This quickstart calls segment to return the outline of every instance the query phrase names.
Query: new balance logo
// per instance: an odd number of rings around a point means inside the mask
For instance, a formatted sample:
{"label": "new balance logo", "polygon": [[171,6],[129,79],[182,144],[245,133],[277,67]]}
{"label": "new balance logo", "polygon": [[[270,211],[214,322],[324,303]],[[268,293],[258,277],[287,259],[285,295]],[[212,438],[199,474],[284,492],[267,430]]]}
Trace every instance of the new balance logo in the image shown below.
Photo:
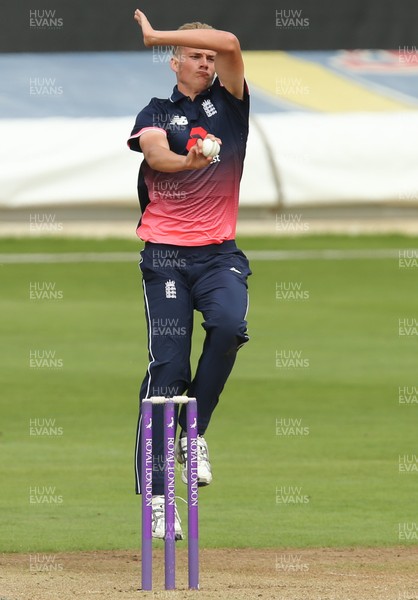
{"label": "new balance logo", "polygon": [[170,125],[187,125],[188,123],[187,117],[185,116],[174,115],[171,121],[170,120]]}
{"label": "new balance logo", "polygon": [[166,298],[176,298],[176,285],[174,280],[169,280],[165,282],[165,294]]}
{"label": "new balance logo", "polygon": [[217,111],[210,99],[207,99],[202,102],[202,105],[203,109],[208,117],[210,117],[218,113],[217,112]]}

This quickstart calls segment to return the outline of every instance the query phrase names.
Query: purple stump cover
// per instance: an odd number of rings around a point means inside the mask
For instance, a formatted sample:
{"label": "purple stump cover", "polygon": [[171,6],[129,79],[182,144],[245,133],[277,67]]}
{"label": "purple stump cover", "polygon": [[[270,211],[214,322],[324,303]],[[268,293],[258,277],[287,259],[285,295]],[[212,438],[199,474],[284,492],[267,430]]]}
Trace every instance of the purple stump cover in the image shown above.
{"label": "purple stump cover", "polygon": [[175,406],[173,401],[168,399],[164,407],[164,484],[165,506],[165,589],[170,590],[175,589],[175,459],[174,455],[175,435]]}
{"label": "purple stump cover", "polygon": [[195,399],[190,399],[187,405],[187,460],[188,482],[188,554],[189,576],[189,589],[199,589],[199,559],[198,536],[198,483],[197,460],[197,404]]}
{"label": "purple stump cover", "polygon": [[152,590],[152,484],[153,466],[152,443],[152,403],[146,399],[141,402],[141,483],[142,505],[142,546],[141,550],[142,558],[142,590]]}

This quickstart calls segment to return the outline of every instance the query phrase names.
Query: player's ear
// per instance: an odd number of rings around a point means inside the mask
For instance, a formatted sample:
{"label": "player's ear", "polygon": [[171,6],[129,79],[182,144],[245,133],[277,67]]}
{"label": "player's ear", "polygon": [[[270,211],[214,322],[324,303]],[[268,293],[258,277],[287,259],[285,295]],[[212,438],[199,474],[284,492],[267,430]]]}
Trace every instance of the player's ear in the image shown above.
{"label": "player's ear", "polygon": [[170,68],[176,73],[178,72],[179,62],[179,60],[177,56],[175,55],[171,57],[170,62]]}

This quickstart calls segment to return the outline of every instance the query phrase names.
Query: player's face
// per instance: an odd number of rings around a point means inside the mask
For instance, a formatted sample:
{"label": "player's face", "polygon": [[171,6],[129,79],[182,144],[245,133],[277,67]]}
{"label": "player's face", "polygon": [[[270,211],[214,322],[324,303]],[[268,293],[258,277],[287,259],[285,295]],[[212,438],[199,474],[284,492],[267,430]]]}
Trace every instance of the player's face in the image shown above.
{"label": "player's face", "polygon": [[174,57],[171,64],[172,68],[177,74],[177,79],[180,91],[184,90],[196,93],[200,93],[211,85],[215,72],[215,59],[216,53],[210,50],[189,48],[184,47],[179,50],[179,55]]}

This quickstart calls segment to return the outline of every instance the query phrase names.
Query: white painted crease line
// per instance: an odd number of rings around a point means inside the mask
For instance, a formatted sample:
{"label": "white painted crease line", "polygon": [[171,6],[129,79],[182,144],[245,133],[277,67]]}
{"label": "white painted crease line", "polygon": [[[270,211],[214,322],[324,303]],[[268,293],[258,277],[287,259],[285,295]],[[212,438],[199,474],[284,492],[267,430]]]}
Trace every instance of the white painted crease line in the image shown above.
{"label": "white painted crease line", "polygon": [[[338,260],[399,258],[400,252],[417,254],[418,249],[361,249],[355,250],[351,249],[307,250],[254,250],[244,251],[249,260],[272,261],[313,260]],[[134,262],[139,260],[139,249],[138,252],[84,252],[62,253],[6,253],[0,254],[0,264],[61,263],[67,263]]]}

